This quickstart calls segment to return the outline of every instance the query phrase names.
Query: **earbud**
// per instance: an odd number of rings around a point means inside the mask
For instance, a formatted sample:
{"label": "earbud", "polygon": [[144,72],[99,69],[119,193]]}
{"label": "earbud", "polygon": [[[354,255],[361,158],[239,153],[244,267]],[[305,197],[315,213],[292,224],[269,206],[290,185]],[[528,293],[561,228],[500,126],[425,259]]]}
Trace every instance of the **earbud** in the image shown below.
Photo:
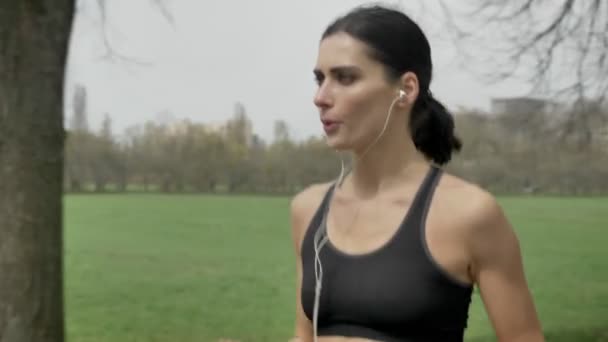
{"label": "earbud", "polygon": [[399,99],[403,99],[406,95],[405,91],[401,90],[399,90]]}

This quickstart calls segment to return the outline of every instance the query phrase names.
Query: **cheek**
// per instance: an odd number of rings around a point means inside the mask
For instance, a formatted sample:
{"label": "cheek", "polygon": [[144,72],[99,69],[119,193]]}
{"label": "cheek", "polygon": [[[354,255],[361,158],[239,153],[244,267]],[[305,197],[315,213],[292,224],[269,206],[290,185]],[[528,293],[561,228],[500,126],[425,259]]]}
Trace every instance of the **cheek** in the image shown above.
{"label": "cheek", "polygon": [[373,130],[374,127],[378,125],[382,125],[385,117],[385,112],[379,100],[382,96],[377,92],[373,92],[367,91],[351,98],[345,104],[344,112],[345,114],[345,120],[350,131],[354,130],[359,131]]}
{"label": "cheek", "polygon": [[373,100],[376,95],[373,87],[367,82],[360,82],[353,85],[343,87],[336,96],[336,97],[340,99],[341,109],[342,114],[346,117],[351,118],[360,114]]}

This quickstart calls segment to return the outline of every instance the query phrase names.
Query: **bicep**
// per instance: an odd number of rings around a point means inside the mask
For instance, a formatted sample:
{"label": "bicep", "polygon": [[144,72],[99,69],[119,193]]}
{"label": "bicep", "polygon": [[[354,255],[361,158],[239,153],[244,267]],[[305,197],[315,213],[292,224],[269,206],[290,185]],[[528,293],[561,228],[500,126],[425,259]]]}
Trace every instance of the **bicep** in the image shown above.
{"label": "bicep", "polygon": [[519,240],[507,219],[497,204],[492,204],[486,208],[485,217],[481,222],[484,226],[476,230],[473,247],[473,274],[489,318],[494,327],[499,341],[543,341],[541,328],[531,294],[526,280]]}

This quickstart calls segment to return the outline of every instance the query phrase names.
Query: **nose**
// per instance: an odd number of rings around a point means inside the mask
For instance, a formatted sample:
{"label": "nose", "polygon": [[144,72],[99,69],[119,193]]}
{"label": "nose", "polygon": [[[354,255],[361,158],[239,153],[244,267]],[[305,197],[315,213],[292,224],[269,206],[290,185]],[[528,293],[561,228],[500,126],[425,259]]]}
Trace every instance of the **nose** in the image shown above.
{"label": "nose", "polygon": [[328,82],[323,82],[319,87],[314,97],[314,104],[320,109],[326,109],[332,106],[333,105],[333,101],[330,90],[328,86]]}

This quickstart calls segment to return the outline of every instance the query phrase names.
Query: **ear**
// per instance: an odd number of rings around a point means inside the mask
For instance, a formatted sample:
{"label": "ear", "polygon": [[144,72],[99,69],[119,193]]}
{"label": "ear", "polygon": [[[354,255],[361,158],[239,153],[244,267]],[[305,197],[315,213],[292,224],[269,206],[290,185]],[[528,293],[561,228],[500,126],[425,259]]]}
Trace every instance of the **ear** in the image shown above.
{"label": "ear", "polygon": [[414,106],[413,105],[418,96],[419,92],[419,84],[417,76],[411,72],[405,72],[401,77],[399,82],[400,84],[400,89],[405,92],[405,96],[402,97],[398,103],[399,106],[404,107]]}

